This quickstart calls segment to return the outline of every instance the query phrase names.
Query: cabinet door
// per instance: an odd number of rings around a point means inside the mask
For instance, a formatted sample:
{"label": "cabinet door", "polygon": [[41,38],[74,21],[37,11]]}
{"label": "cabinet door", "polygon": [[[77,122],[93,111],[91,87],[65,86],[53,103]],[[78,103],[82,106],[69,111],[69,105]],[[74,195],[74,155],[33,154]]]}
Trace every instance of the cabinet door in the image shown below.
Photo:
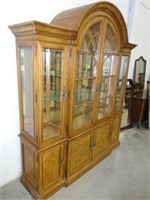
{"label": "cabinet door", "polygon": [[101,127],[98,127],[95,131],[93,139],[93,160],[99,159],[103,157],[105,155],[110,152],[109,148],[110,134],[110,124],[107,124]]}
{"label": "cabinet door", "polygon": [[122,56],[121,58],[120,71],[118,81],[117,88],[116,101],[116,105],[115,110],[116,112],[121,110],[122,108],[122,107],[124,100],[124,94],[126,85],[126,81],[128,69],[129,61],[129,57],[127,56]]}
{"label": "cabinet door", "polygon": [[119,65],[118,46],[117,43],[118,43],[116,34],[110,25],[107,25],[106,32],[106,37],[104,49],[104,56],[102,61],[101,62],[102,67],[100,71],[99,90],[99,95],[98,114],[98,120],[99,120],[112,115],[114,110],[115,104],[115,97],[117,81],[118,77]]}
{"label": "cabinet door", "polygon": [[120,128],[121,118],[119,117],[115,119],[114,120],[112,126],[111,139],[110,144],[111,142],[111,148],[115,148],[114,147],[119,145],[120,141],[119,143],[119,138]]}
{"label": "cabinet door", "polygon": [[50,149],[45,151],[40,154],[40,188],[41,191],[46,190],[51,187],[55,188],[62,184],[63,184],[64,180],[63,181],[64,176],[65,152],[65,144],[63,143],[50,148]]}
{"label": "cabinet door", "polygon": [[98,54],[100,42],[100,23],[97,23],[92,26],[89,29],[85,35],[82,45],[81,50],[78,50],[77,57],[76,65],[75,82],[74,92],[73,115],[73,123],[72,127],[73,131],[74,131],[83,127],[89,126],[93,123],[94,113],[94,98],[96,87],[96,82],[98,62]]}
{"label": "cabinet door", "polygon": [[[21,179],[26,182],[28,181],[31,186],[35,189],[37,189],[38,179],[37,170],[38,172],[38,161],[37,156],[38,158],[37,152],[34,151],[32,147],[27,145],[23,143],[22,143],[21,147],[22,147],[22,175]],[[25,181],[24,179],[25,177]]]}
{"label": "cabinet door", "polygon": [[63,103],[66,93],[66,91],[64,85],[64,69],[65,65],[63,61],[64,61],[64,51],[59,49],[43,48],[43,66],[42,71],[43,69],[42,84],[42,95],[43,99],[42,106],[43,121],[42,126],[43,124],[42,135],[42,141],[44,142],[49,140],[53,138],[59,137],[62,133],[63,132],[64,120],[63,111],[64,107],[64,103]]}
{"label": "cabinet door", "polygon": [[92,136],[91,131],[90,133],[84,136],[80,137],[77,139],[72,140],[69,144],[68,159],[68,176],[69,176],[76,172],[80,173],[83,169],[84,168],[91,162],[91,150]]}
{"label": "cabinet door", "polygon": [[34,129],[35,129],[34,125],[34,121],[36,117],[34,111],[34,91],[35,93],[34,88],[35,87],[34,80],[35,70],[34,66],[33,53],[33,46],[27,46],[23,47],[23,46],[20,48],[18,48],[19,57],[18,70],[19,90],[19,96],[20,110],[20,114],[21,120],[20,118],[21,128],[21,132],[23,132],[28,137],[32,140],[35,139],[35,134]]}

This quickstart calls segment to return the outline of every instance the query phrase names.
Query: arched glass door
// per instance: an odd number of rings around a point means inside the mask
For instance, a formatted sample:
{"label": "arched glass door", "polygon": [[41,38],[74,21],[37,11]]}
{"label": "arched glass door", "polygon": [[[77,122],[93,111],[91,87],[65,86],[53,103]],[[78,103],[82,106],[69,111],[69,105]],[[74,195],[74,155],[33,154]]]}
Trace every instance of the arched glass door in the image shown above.
{"label": "arched glass door", "polygon": [[90,27],[90,28],[87,32],[84,38],[81,51],[77,53],[77,63],[75,79],[75,95],[73,109],[73,130],[75,130],[83,127],[84,126],[88,125],[93,123],[93,106],[95,90],[97,71],[98,63],[98,59],[100,40],[100,23],[97,23]]}
{"label": "arched glass door", "polygon": [[117,55],[118,51],[117,42],[117,38],[111,26],[107,25],[106,32],[105,44],[104,49],[104,58],[102,68],[102,74],[101,79],[99,85],[100,90],[99,93],[99,97],[98,116],[98,120],[109,116],[112,115],[114,107],[115,100],[114,97],[116,84],[118,71],[119,69],[119,56]]}

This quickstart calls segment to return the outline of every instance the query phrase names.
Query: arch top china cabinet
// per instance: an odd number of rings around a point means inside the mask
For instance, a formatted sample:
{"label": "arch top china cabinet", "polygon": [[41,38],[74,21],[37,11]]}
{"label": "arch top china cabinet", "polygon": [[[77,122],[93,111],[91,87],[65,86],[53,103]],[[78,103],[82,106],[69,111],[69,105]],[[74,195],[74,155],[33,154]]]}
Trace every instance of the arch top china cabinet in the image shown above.
{"label": "arch top china cabinet", "polygon": [[73,182],[111,153],[112,150],[120,144],[119,139],[120,127],[126,82],[131,51],[136,45],[128,43],[127,28],[121,12],[112,4],[104,1],[96,3],[64,11],[56,16],[50,24],[36,21],[31,21],[9,26],[16,39],[16,43],[18,74],[18,79],[20,114],[20,134],[22,157],[22,172],[21,181],[33,197],[37,199],[47,198],[62,187],[67,186]]}

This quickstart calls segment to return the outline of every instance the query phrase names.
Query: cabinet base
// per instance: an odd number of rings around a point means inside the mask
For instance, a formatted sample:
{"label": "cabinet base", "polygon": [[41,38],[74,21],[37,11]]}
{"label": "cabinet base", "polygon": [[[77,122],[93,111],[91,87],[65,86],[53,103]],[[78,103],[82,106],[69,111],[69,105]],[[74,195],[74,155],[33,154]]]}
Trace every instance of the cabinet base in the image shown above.
{"label": "cabinet base", "polygon": [[65,185],[65,187],[67,187],[77,180],[78,179],[88,171],[91,169],[103,160],[112,153],[110,152],[112,151],[108,151],[107,153],[98,159],[94,161],[88,165],[85,165],[87,166],[78,172],[74,174],[67,178]]}
{"label": "cabinet base", "polygon": [[63,187],[64,187],[65,183],[64,185],[64,181],[63,180],[60,184],[59,182],[59,185],[52,186],[52,187],[46,190],[45,190],[39,194],[36,190],[26,178],[22,175],[20,179],[21,182],[33,198],[33,199],[40,200],[45,200],[49,197],[55,193]]}
{"label": "cabinet base", "polygon": [[118,147],[120,145],[120,141],[117,140],[113,142],[110,146],[111,151]]}

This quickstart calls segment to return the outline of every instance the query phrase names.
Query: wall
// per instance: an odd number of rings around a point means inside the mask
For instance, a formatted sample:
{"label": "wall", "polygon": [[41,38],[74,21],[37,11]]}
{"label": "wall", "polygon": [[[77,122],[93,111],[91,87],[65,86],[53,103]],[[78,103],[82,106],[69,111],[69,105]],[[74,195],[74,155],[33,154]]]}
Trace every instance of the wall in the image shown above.
{"label": "wall", "polygon": [[128,76],[130,78],[134,77],[133,76],[134,61],[142,55],[147,62],[146,67],[145,87],[146,90],[147,88],[147,86],[146,81],[150,80],[150,38],[150,1],[148,0],[132,0],[130,1],[135,1],[135,7],[133,8],[134,16],[128,20],[132,20],[132,24],[131,31],[129,36],[129,40],[130,42],[138,45],[135,49],[133,49],[131,56],[130,66]]}
{"label": "wall", "polygon": [[[1,124],[0,137],[0,186],[1,186],[16,178],[20,176],[21,172],[21,165],[20,144],[18,135],[19,133],[19,110],[18,105],[17,82],[16,58],[15,49],[15,39],[13,35],[9,29],[8,30],[8,25],[16,24],[22,22],[26,21],[35,20],[41,21],[49,23],[53,18],[56,14],[65,9],[71,8],[90,3],[97,2],[93,0],[54,0],[56,1],[46,0],[42,1],[30,0],[23,1],[17,0],[6,0],[4,1],[0,1],[0,30],[1,34],[0,41],[0,53],[1,57],[0,62],[0,89],[1,93],[0,102],[0,120]],[[134,19],[133,23],[134,25],[133,32],[130,37],[134,43],[140,43],[140,46],[134,52],[132,59],[131,68],[133,65],[133,61],[138,55],[143,55],[141,51],[147,47],[147,38],[141,36],[143,33],[138,33],[139,35],[136,34],[136,38],[134,38],[135,31],[137,33],[136,27],[137,19]],[[111,0],[122,12],[127,24],[129,7],[130,0],[122,1],[116,0]],[[132,67],[129,74],[132,75]],[[136,14],[139,18],[139,12],[138,14],[136,10]],[[138,11],[141,9],[137,5]],[[144,48],[142,44],[145,44]],[[144,55],[145,59],[147,57]],[[143,10],[144,13],[144,7]]]}

